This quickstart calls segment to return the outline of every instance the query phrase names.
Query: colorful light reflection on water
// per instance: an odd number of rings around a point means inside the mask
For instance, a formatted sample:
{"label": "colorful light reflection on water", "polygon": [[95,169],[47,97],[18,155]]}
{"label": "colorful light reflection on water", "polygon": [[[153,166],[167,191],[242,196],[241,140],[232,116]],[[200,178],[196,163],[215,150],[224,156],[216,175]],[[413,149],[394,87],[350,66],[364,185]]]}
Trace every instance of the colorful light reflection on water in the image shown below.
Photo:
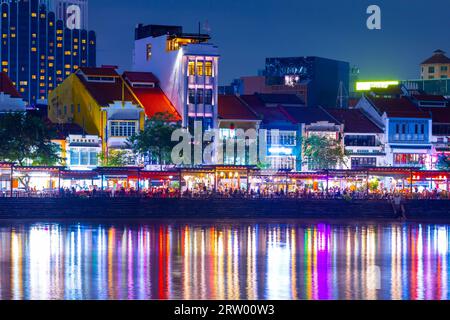
{"label": "colorful light reflection on water", "polygon": [[[223,223],[185,224],[61,224],[10,224],[3,222],[0,227],[0,299],[449,299],[449,225],[407,224],[390,225],[380,224],[294,224],[252,223],[230,224]],[[374,267],[380,270],[379,286],[374,284]]]}

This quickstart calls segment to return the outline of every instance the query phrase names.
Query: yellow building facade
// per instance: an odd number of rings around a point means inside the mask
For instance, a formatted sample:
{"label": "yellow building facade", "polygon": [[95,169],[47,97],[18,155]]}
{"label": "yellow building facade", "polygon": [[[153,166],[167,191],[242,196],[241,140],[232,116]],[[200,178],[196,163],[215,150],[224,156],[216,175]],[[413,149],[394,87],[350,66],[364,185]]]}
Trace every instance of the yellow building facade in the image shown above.
{"label": "yellow building facade", "polygon": [[433,55],[433,56],[422,62],[421,67],[421,79],[427,80],[438,79],[446,79],[450,78],[450,59],[446,56],[444,51],[440,50],[436,50]]}
{"label": "yellow building facade", "polygon": [[[73,123],[83,128],[84,134],[98,136],[102,142],[102,152],[108,154],[109,149],[123,148],[125,142],[130,135],[136,133],[144,128],[145,114],[144,109],[134,97],[127,83],[111,68],[80,68],[77,72],[71,75],[50,94],[48,106],[48,117],[55,125]],[[122,130],[124,123],[131,130]]]}

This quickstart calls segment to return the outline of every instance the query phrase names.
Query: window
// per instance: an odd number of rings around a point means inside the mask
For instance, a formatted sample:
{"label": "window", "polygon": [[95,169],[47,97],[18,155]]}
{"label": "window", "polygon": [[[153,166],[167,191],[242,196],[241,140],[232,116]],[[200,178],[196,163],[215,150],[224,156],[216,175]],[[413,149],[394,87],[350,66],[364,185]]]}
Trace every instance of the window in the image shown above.
{"label": "window", "polygon": [[441,66],[441,71],[443,72],[447,72],[448,70],[448,66]]}
{"label": "window", "polygon": [[188,75],[191,76],[195,75],[195,62],[193,61],[189,61],[188,66]]}
{"label": "window", "polygon": [[129,137],[135,134],[136,132],[136,122],[134,121],[111,121],[111,136],[114,137]]}
{"label": "window", "polygon": [[398,128],[400,128],[399,124],[396,124],[396,134],[399,134],[400,133],[400,129]]}
{"label": "window", "polygon": [[89,163],[89,152],[86,150],[82,150],[80,153],[80,165],[88,165]]}
{"label": "window", "polygon": [[188,103],[191,104],[195,104],[195,89],[188,89]]}
{"label": "window", "polygon": [[79,105],[78,103],[77,110],[79,114],[81,111],[80,103]]}
{"label": "window", "polygon": [[70,164],[74,166],[79,165],[80,158],[79,157],[79,151],[77,150],[71,150],[70,153]]}
{"label": "window", "polygon": [[394,156],[394,164],[396,165],[409,166],[407,165],[423,166],[425,163],[425,155],[423,154],[409,154],[395,153]]}
{"label": "window", "polygon": [[206,61],[205,64],[205,75],[208,76],[212,76],[212,62],[210,61]]}
{"label": "window", "polygon": [[209,89],[205,90],[205,102],[203,103],[211,105],[212,103],[212,89]]}
{"label": "window", "polygon": [[446,75],[441,75],[441,79],[446,79],[449,77]]}
{"label": "window", "polygon": [[418,127],[419,127],[418,124],[415,124],[414,128],[415,127],[414,133],[417,134],[418,134],[418,130],[419,132]]}
{"label": "window", "polygon": [[[345,136],[344,141],[345,146],[376,146],[376,137],[372,135],[348,135],[350,136]],[[398,130],[398,124],[397,126],[397,132]]]}
{"label": "window", "polygon": [[279,137],[279,144],[286,146],[295,146],[296,144],[296,132],[285,132],[281,131]]}
{"label": "window", "polygon": [[95,151],[90,151],[89,160],[89,165],[93,166],[97,166],[98,162],[98,153]]}
{"label": "window", "polygon": [[152,44],[147,44],[146,47],[146,59],[148,62],[151,58],[152,54]]}
{"label": "window", "polygon": [[71,108],[71,113],[72,115],[75,111],[74,110],[74,106],[72,103]]}
{"label": "window", "polygon": [[425,130],[425,128],[424,124],[421,124],[421,134],[424,134]]}
{"label": "window", "polygon": [[196,96],[197,100],[196,98],[197,104],[202,104],[204,103],[203,98],[203,89],[197,89]]}
{"label": "window", "polygon": [[275,157],[269,157],[268,159],[270,163],[271,169],[276,170],[284,169],[288,170],[291,169],[295,169],[295,157],[294,157],[293,157],[273,156]]}
{"label": "window", "polygon": [[71,148],[70,151],[70,160],[69,162],[71,166],[94,166],[98,165],[98,153],[96,149],[92,148]]}
{"label": "window", "polygon": [[376,158],[374,157],[352,157],[351,160],[351,165],[352,169],[355,169],[363,167],[375,167],[376,165]]}
{"label": "window", "polygon": [[402,124],[402,134],[406,134],[406,124]]}
{"label": "window", "polygon": [[429,68],[428,66],[428,73],[434,73],[435,71],[435,67],[434,66],[430,66]]}
{"label": "window", "polygon": [[[115,82],[115,78],[113,77],[106,77],[92,76],[88,76],[87,79],[90,82],[108,82],[113,83]],[[69,67],[70,69],[70,66]]]}
{"label": "window", "polygon": [[203,76],[203,62],[197,61],[197,75],[199,76]]}

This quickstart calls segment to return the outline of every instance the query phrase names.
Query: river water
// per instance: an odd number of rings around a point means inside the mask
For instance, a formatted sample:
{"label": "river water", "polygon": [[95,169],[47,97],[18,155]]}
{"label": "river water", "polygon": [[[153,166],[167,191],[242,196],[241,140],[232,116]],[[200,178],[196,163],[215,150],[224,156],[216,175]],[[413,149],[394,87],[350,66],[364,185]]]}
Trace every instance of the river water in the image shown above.
{"label": "river water", "polygon": [[2,221],[0,225],[0,299],[313,299],[450,299],[449,236],[450,225],[441,224],[333,223],[294,222],[286,223],[264,222],[151,222],[23,223]]}

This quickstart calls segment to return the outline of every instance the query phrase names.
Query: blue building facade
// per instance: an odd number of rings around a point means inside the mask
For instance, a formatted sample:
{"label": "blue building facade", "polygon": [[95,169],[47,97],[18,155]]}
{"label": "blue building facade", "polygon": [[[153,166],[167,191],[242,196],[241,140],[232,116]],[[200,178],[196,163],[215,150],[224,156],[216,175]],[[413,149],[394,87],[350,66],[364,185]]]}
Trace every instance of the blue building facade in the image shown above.
{"label": "blue building facade", "polygon": [[56,13],[50,10],[54,2],[46,0],[1,0],[1,35],[2,39],[0,51],[1,57],[2,71],[8,74],[22,96],[29,104],[46,103],[48,94],[69,75],[81,66],[88,66],[92,67],[96,65],[96,36],[94,31],[74,29],[67,27],[66,22],[60,19],[56,19]]}
{"label": "blue building facade", "polygon": [[432,133],[432,119],[430,114],[421,110],[411,101],[407,97],[393,98],[379,98],[371,96],[363,96],[356,107],[363,110],[379,127],[384,129],[386,142],[384,140],[386,156],[386,165],[396,167],[417,167],[423,169],[431,169],[433,161],[432,156],[432,145],[431,141]]}
{"label": "blue building facade", "polygon": [[430,169],[432,165],[431,153],[432,149],[431,140],[431,119],[415,118],[388,118],[388,144],[390,152],[392,156],[392,165],[396,167],[401,167],[405,166],[410,167],[418,167],[424,169]]}
{"label": "blue building facade", "polygon": [[388,142],[391,143],[403,143],[416,144],[430,143],[429,130],[429,121],[424,119],[412,119],[408,118],[404,119],[400,118],[393,118],[389,120],[389,131]]}

